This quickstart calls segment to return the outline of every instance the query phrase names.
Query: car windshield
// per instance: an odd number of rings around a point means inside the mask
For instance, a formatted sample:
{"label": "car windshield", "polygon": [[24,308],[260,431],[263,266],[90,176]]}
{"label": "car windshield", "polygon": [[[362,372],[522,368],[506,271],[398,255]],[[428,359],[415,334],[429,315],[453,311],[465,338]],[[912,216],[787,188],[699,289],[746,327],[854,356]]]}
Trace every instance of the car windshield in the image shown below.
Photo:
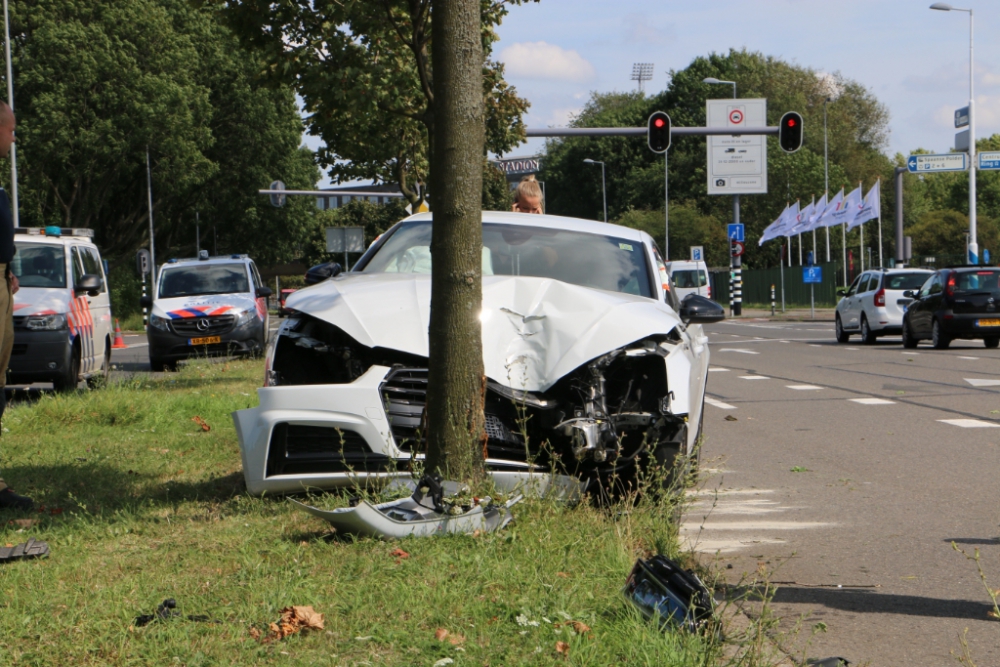
{"label": "car windshield", "polygon": [[61,288],[66,287],[65,254],[63,246],[46,244],[18,243],[16,253],[11,263],[11,270],[18,278],[21,287],[56,287]]}
{"label": "car windshield", "polygon": [[885,275],[884,289],[893,290],[916,290],[920,288],[928,278],[928,273],[902,273],[898,274]]}
{"label": "car windshield", "polygon": [[994,292],[998,291],[998,278],[1000,278],[1000,271],[996,270],[979,270],[975,271],[963,272],[958,273],[954,292],[962,292],[983,291]]}
{"label": "car windshield", "polygon": [[229,263],[227,264],[211,264],[184,266],[163,269],[160,283],[159,298],[235,293],[246,293],[250,291],[247,273],[243,263]]}
{"label": "car windshield", "polygon": [[707,276],[704,271],[696,270],[675,270],[671,276],[675,287],[680,288],[695,288],[707,285]]}
{"label": "car windshield", "polygon": [[[652,297],[651,287],[643,245],[640,241],[567,230],[484,222],[483,226],[482,275],[530,276],[554,279],[573,284],[605,290]],[[431,224],[428,220],[403,224],[388,238],[361,271],[372,273],[410,273],[429,274],[431,270],[430,242],[431,238]]]}

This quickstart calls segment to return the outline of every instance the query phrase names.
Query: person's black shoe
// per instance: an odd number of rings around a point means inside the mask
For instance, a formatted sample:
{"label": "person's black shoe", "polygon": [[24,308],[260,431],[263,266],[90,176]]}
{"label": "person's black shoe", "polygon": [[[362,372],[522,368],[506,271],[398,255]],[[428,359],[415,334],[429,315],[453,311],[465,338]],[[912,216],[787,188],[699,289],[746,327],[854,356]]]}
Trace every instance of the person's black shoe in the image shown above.
{"label": "person's black shoe", "polygon": [[0,509],[14,509],[28,511],[34,508],[34,503],[32,499],[18,494],[8,487],[0,491]]}

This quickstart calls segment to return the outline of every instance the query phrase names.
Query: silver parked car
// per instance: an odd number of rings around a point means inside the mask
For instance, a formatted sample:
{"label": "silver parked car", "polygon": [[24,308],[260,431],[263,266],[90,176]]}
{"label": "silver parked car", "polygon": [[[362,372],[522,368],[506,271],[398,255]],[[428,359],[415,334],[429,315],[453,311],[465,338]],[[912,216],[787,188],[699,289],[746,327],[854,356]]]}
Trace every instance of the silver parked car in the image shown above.
{"label": "silver parked car", "polygon": [[901,268],[897,269],[879,269],[862,272],[847,290],[837,290],[841,298],[836,308],[836,337],[838,342],[847,343],[854,332],[860,334],[864,344],[873,344],[880,335],[901,335],[903,315],[907,305],[914,299],[904,296],[905,291],[918,289],[933,272],[922,269]]}

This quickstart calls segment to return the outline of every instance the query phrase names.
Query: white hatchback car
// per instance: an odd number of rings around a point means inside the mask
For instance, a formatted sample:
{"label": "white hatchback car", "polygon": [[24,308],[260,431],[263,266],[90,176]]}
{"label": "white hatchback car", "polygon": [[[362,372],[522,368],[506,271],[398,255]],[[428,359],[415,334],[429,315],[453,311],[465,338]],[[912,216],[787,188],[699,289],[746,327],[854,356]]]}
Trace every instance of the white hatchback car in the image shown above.
{"label": "white hatchback car", "polygon": [[933,272],[922,269],[901,268],[897,269],[878,269],[864,272],[858,276],[848,290],[838,290],[838,295],[843,296],[836,308],[835,325],[837,342],[847,343],[853,333],[859,333],[864,344],[874,344],[877,338],[886,335],[901,335],[903,315],[906,307],[913,299],[902,295],[906,290],[917,290]]}
{"label": "white hatchback car", "polygon": [[[646,463],[670,465],[678,454],[692,455],[700,429],[709,357],[708,342],[700,324],[724,319],[724,309],[703,297],[691,296],[679,304],[670,290],[665,268],[651,237],[638,230],[580,219],[483,211],[482,339],[486,386],[487,465],[497,484],[509,486],[536,474],[573,473],[586,483],[604,483],[613,476],[626,477]],[[428,374],[432,215],[419,213],[400,222],[380,237],[351,270],[289,295],[286,305],[293,311],[277,332],[266,356],[266,379],[258,407],[234,412],[247,488],[252,493],[288,493],[410,475],[411,464],[424,456],[423,414]]]}

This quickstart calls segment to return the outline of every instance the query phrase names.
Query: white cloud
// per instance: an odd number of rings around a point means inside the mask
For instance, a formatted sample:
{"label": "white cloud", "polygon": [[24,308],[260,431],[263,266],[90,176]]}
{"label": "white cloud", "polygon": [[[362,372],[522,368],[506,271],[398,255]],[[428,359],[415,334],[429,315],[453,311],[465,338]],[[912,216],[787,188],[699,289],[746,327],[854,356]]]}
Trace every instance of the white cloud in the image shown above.
{"label": "white cloud", "polygon": [[506,66],[506,75],[508,80],[516,78],[582,82],[591,81],[596,78],[595,68],[575,50],[567,50],[543,41],[516,43],[506,48],[499,54],[499,58]]}

